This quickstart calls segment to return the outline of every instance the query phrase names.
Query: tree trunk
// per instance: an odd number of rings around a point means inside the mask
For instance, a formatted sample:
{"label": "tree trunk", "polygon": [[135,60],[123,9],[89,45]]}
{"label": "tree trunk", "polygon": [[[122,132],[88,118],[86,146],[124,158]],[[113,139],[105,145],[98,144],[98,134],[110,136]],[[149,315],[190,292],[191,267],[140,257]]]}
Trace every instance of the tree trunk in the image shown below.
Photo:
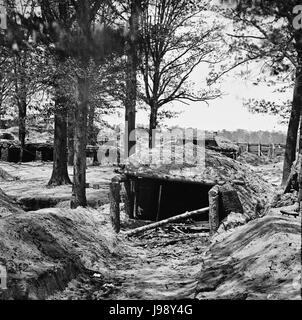
{"label": "tree trunk", "polygon": [[89,107],[88,121],[87,136],[87,143],[91,145],[96,145],[97,141],[97,138],[96,133],[94,129],[94,124],[95,110],[95,106],[92,104],[90,104]]}
{"label": "tree trunk", "polygon": [[155,147],[155,142],[156,138],[155,135],[155,131],[152,130],[155,130],[157,127],[157,119],[158,111],[157,107],[153,105],[154,106],[151,106],[150,120],[149,125],[149,149],[151,149]]}
{"label": "tree trunk", "polygon": [[296,75],[294,92],[292,109],[289,123],[287,137],[285,154],[284,161],[283,172],[282,183],[283,187],[288,178],[291,171],[291,167],[296,159],[296,147],[297,143],[298,131],[300,119],[300,114],[302,106],[302,45],[302,41],[300,31],[295,33],[296,48],[298,55],[298,66],[296,71]]}
{"label": "tree trunk", "polygon": [[67,119],[68,127],[68,165],[73,166],[74,161],[74,135],[75,113],[74,108],[70,108],[69,110],[68,108],[68,121]]}
{"label": "tree trunk", "polygon": [[53,156],[54,159],[53,164],[53,170],[51,178],[47,185],[57,186],[62,185],[71,184],[68,173],[68,169],[67,165],[68,160],[67,143],[67,111],[66,106],[62,106],[59,100],[56,101],[55,120],[54,145],[54,149]]}
{"label": "tree trunk", "polygon": [[298,200],[298,204],[300,215],[302,214],[302,110],[301,108],[300,115],[300,128],[299,145],[299,154],[300,160],[299,177],[299,189]]}
{"label": "tree trunk", "polygon": [[26,96],[24,97],[22,93],[22,97],[19,97],[18,110],[18,115],[19,135],[19,140],[21,145],[20,160],[22,163],[23,155],[23,151],[25,147],[26,129],[26,119],[27,109],[26,100]]}
{"label": "tree trunk", "polygon": [[14,63],[14,71],[15,75],[14,81],[16,102],[18,107],[18,116],[19,138],[21,150],[20,155],[20,161],[22,161],[23,155],[23,151],[25,147],[26,127],[27,102],[27,90],[26,71],[26,55],[25,52],[23,57],[19,56],[15,58]]}
{"label": "tree trunk", "polygon": [[298,88],[299,87],[296,82],[295,94],[293,95],[295,96],[294,101],[297,103],[293,103],[290,119],[288,127],[286,146],[285,150],[283,170],[282,185],[284,186],[290,174],[292,166],[296,158],[296,152],[297,136],[299,124],[300,106],[297,102],[298,89],[300,89],[301,94],[302,87]]}
{"label": "tree trunk", "polygon": [[126,74],[126,92],[125,109],[126,139],[127,137],[125,152],[125,158],[135,153],[136,138],[133,136],[136,124],[136,112],[137,90],[137,67],[138,69],[137,41],[139,29],[139,18],[141,7],[141,0],[131,0],[131,13],[129,21],[129,33],[128,40],[126,44],[127,65]]}
{"label": "tree trunk", "polygon": [[73,195],[71,203],[71,208],[77,208],[78,206],[87,207],[86,192],[86,156],[87,134],[87,126],[88,106],[89,84],[89,80],[86,74],[84,77],[78,77],[78,84],[79,98],[78,107],[75,111],[74,143],[74,165],[73,188]]}

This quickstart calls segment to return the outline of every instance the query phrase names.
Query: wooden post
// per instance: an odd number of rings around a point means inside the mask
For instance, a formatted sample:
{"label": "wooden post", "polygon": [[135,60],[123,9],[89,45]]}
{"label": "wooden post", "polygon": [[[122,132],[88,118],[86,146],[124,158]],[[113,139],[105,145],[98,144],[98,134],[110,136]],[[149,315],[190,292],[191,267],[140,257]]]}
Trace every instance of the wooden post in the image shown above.
{"label": "wooden post", "polygon": [[135,179],[137,180],[134,180],[134,218],[137,218],[138,216],[138,209],[139,193],[139,179]]}
{"label": "wooden post", "polygon": [[176,139],[174,138],[175,139],[171,139],[171,163],[174,164],[176,163],[175,155],[176,149]]}
{"label": "wooden post", "polygon": [[182,140],[182,142],[183,160],[182,160],[184,164],[186,161],[186,141],[184,137]]}
{"label": "wooden post", "polygon": [[164,154],[163,156],[164,141],[163,136],[161,136],[160,139],[160,158],[159,156],[160,160],[160,163],[164,163]]}
{"label": "wooden post", "polygon": [[214,186],[209,192],[208,194],[209,196],[209,221],[210,231],[210,235],[212,235],[218,230],[219,224],[219,188],[218,186]]}
{"label": "wooden post", "polygon": [[36,161],[41,161],[42,159],[42,155],[41,151],[36,150],[35,162]]}
{"label": "wooden post", "polygon": [[8,146],[6,147],[2,147],[1,152],[1,160],[7,162],[9,157],[9,153]]}
{"label": "wooden post", "polygon": [[120,146],[121,136],[120,129],[118,126],[117,131],[118,129],[117,135],[116,148],[117,164],[120,165],[121,161],[121,156],[120,158],[121,151]]}
{"label": "wooden post", "polygon": [[193,134],[193,159],[197,159],[197,150],[199,145],[198,136],[198,132],[196,128],[195,127]]}
{"label": "wooden post", "polygon": [[121,184],[120,186],[121,181],[120,177],[114,177],[111,182],[110,185],[110,195],[109,193],[110,201],[110,215],[112,226],[116,233],[120,233],[120,196]]}
{"label": "wooden post", "polygon": [[159,221],[160,213],[161,200],[162,192],[162,185],[160,185],[159,188],[158,202],[157,207],[157,212],[156,221]]}
{"label": "wooden post", "polygon": [[135,218],[134,217],[134,202],[132,190],[131,185],[131,181],[132,180],[128,179],[124,182],[125,194],[125,200],[124,198],[125,209],[126,215],[131,219]]}
{"label": "wooden post", "polygon": [[258,155],[260,158],[261,154],[261,143],[259,143],[258,150]]}

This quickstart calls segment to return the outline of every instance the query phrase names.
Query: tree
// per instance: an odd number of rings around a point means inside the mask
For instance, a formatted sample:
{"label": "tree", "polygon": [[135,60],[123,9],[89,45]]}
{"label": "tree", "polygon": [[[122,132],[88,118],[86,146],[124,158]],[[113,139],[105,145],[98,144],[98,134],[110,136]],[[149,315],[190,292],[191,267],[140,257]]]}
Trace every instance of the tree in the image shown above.
{"label": "tree", "polygon": [[126,158],[135,152],[135,139],[129,136],[135,132],[136,122],[136,111],[137,91],[138,87],[137,82],[138,59],[139,39],[139,31],[140,27],[139,22],[142,12],[142,0],[131,0],[130,3],[129,30],[127,37],[126,46],[127,63],[126,74],[126,88],[125,111],[125,122],[127,125],[128,148],[125,157]]}
{"label": "tree", "polygon": [[281,119],[280,118],[280,123],[284,123],[288,124],[290,117],[291,111],[292,101],[288,100],[283,102],[284,103],[278,103],[273,101],[269,101],[264,99],[249,99],[249,100],[245,102],[245,104],[250,112],[254,113],[263,114],[278,115]]}
{"label": "tree", "polygon": [[50,26],[45,32],[44,36],[41,40],[46,46],[53,69],[47,82],[50,87],[52,87],[55,104],[54,111],[54,135],[53,170],[48,185],[56,186],[60,185],[71,184],[68,172],[67,124],[68,107],[71,108],[72,100],[69,96],[68,92],[73,90],[66,81],[70,76],[71,72],[69,69],[69,55],[60,46],[53,49],[50,45],[59,42],[60,30],[70,31],[74,18],[70,9],[70,3],[67,1],[63,2],[39,0],[39,4],[41,9],[41,21],[44,26]]}
{"label": "tree", "polygon": [[158,123],[158,113],[161,107],[169,103],[176,101],[191,101],[195,102],[200,101],[207,101],[219,97],[219,92],[208,89],[197,92],[192,89],[192,84],[190,81],[190,76],[197,66],[204,62],[208,63],[212,57],[214,63],[218,60],[214,53],[217,49],[217,45],[220,39],[218,26],[209,26],[208,21],[196,16],[203,11],[206,11],[207,1],[203,1],[198,4],[194,1],[179,0],[163,1],[151,0],[144,2],[142,22],[142,33],[140,49],[140,69],[143,79],[143,89],[140,93],[140,97],[150,108],[149,137],[149,147],[152,148],[155,139],[152,139],[152,134]]}
{"label": "tree", "polygon": [[115,16],[126,24],[125,41],[125,49],[126,65],[124,69],[125,75],[125,95],[124,99],[125,113],[125,158],[134,153],[135,151],[136,138],[134,137],[136,126],[136,113],[138,97],[137,95],[138,87],[138,67],[140,62],[139,59],[139,45],[141,38],[141,21],[143,6],[146,1],[144,0],[110,0],[110,7]]}
{"label": "tree", "polygon": [[97,129],[94,122],[102,123],[101,116],[115,113],[123,104],[126,98],[125,73],[125,63],[123,59],[117,55],[112,55],[112,57],[108,57],[105,61],[99,64],[92,62],[91,65],[90,77],[91,81],[88,120],[88,142],[94,145],[97,141]]}
{"label": "tree", "polygon": [[8,53],[7,52],[6,48],[2,46],[1,48],[0,65],[0,116],[2,116],[6,111],[5,106],[7,106],[12,95],[12,89],[13,85],[12,78],[12,60]]}
{"label": "tree", "polygon": [[118,52],[121,48],[121,34],[109,28],[105,29],[105,24],[103,28],[93,33],[94,24],[97,19],[98,12],[102,9],[103,1],[95,0],[88,1],[77,1],[73,2],[78,28],[78,33],[79,37],[74,39],[77,49],[76,56],[79,67],[77,73],[78,96],[77,109],[75,113],[74,144],[74,169],[73,198],[70,206],[74,208],[87,205],[86,194],[86,155],[87,133],[87,123],[90,81],[88,75],[89,60],[93,58],[97,61],[104,61],[106,55],[110,55],[116,48]]}
{"label": "tree", "polygon": [[294,83],[294,91],[290,116],[289,121],[283,172],[282,184],[285,183],[290,173],[291,167],[296,158],[296,148],[302,100],[302,71],[301,67],[302,59],[302,31],[294,26],[294,20],[296,17],[294,10],[295,6],[300,5],[300,0],[281,1],[283,0],[265,1],[238,0],[235,7],[226,9],[223,14],[234,21],[235,32],[229,36],[233,39],[231,46],[231,50],[238,53],[235,63],[230,67],[225,68],[216,79],[220,77],[227,72],[250,61],[261,61],[271,69],[272,73],[277,75],[282,72],[291,73]]}
{"label": "tree", "polygon": [[74,116],[74,165],[73,196],[70,207],[74,208],[87,205],[86,194],[86,156],[87,134],[88,105],[90,96],[89,89],[91,82],[89,76],[89,66],[91,58],[98,63],[103,62],[105,58],[114,52],[121,50],[123,39],[122,41],[121,31],[108,28],[99,20],[99,13],[103,8],[104,2],[99,0],[91,0],[89,1],[72,1],[70,6],[74,17],[74,29],[70,30],[59,29],[60,41],[59,45],[63,47],[63,51],[67,52],[71,56],[76,60],[77,66],[75,70],[75,74],[77,86],[76,105]]}
{"label": "tree", "polygon": [[68,93],[68,92],[72,92],[72,86],[69,84],[72,83],[72,78],[69,64],[65,58],[53,57],[53,60],[56,64],[54,73],[51,78],[54,101],[54,141],[53,164],[53,169],[51,177],[48,183],[49,186],[54,186],[72,184],[68,174],[68,157],[67,134],[67,129],[68,109],[72,110],[73,105],[73,101]]}
{"label": "tree", "polygon": [[10,68],[4,77],[6,84],[8,84],[10,89],[5,93],[10,95],[10,100],[16,104],[18,108],[19,139],[21,148],[20,160],[22,161],[23,151],[25,147],[26,131],[26,122],[27,112],[33,99],[38,91],[42,89],[39,82],[39,74],[43,65],[43,57],[38,47],[34,45],[32,30],[26,23],[25,17],[28,10],[32,8],[29,3],[25,6],[21,6],[17,1],[11,0],[6,1],[7,9],[7,30],[1,34],[1,47],[4,49]]}
{"label": "tree", "polygon": [[[74,168],[73,195],[71,206],[74,208],[80,205],[86,207],[86,161],[87,127],[88,111],[89,111],[91,76],[90,71],[91,59],[97,64],[103,63],[106,57],[112,53],[115,49],[121,47],[121,40],[120,31],[111,29],[105,25],[101,12],[105,7],[105,1],[96,0],[86,1],[71,1],[63,3],[56,1],[52,3],[40,0],[45,16],[44,20],[51,20],[47,25],[49,29],[44,31],[47,34],[52,34],[57,51],[63,55],[72,58],[75,63],[73,72],[76,86],[75,93],[75,106],[69,114],[74,124],[72,128],[74,156],[73,160]],[[53,9],[58,8],[59,13]]]}

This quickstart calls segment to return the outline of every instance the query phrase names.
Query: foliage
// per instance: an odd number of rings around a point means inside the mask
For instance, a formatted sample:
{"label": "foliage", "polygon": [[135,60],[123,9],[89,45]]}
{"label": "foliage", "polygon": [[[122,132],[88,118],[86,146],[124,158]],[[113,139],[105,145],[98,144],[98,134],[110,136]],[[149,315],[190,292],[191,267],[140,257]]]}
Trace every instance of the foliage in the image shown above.
{"label": "foliage", "polygon": [[140,96],[146,104],[153,108],[157,109],[164,105],[173,101],[205,101],[213,99],[219,96],[219,92],[208,88],[201,89],[196,93],[189,78],[191,74],[197,66],[212,59],[214,64],[216,61],[215,52],[218,44],[221,39],[219,35],[219,27],[210,25],[208,19],[202,19],[202,14],[206,9],[207,1],[202,1],[198,3],[195,1],[176,1],[147,1],[143,12],[141,36],[141,61],[140,68],[144,82]]}

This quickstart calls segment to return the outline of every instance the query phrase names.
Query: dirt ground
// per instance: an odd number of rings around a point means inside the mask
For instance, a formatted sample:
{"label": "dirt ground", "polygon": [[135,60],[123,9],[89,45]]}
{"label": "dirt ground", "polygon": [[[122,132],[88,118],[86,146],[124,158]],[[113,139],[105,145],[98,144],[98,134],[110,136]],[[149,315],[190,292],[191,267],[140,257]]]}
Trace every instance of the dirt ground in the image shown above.
{"label": "dirt ground", "polygon": [[197,299],[238,299],[283,300],[301,300],[301,218],[296,218],[283,217],[279,214],[272,214],[263,218],[255,220],[244,226],[239,227],[228,234],[218,235],[212,239],[212,244],[204,254],[196,294]]}
{"label": "dirt ground", "polygon": [[[16,180],[1,181],[1,188],[10,196],[23,206],[25,210],[32,209],[38,209],[42,208],[53,207],[63,202],[70,201],[71,195],[71,186],[48,187],[47,184],[51,176],[52,168],[52,163],[35,162],[19,164],[1,162],[1,168]],[[100,185],[100,189],[87,188],[87,197],[88,205],[95,208],[107,203],[108,203],[108,186],[111,178],[115,175],[113,171],[114,167],[108,167],[104,166],[100,167],[96,166],[88,166],[87,171],[87,183]],[[73,174],[72,167],[68,168],[70,178],[72,179]]]}
{"label": "dirt ground", "polygon": [[[80,208],[75,211],[67,209],[72,187],[45,188],[51,172],[51,165],[39,163],[18,165],[5,163],[1,163],[1,168],[20,180],[12,181],[0,181],[2,190],[24,205],[24,198],[56,199],[56,208],[13,214],[0,220],[0,232],[2,241],[0,247],[2,262],[9,261],[15,266],[28,265],[25,269],[14,270],[9,275],[13,283],[11,297],[59,299],[144,299],[148,300],[193,298],[204,299],[217,299],[225,297],[237,299],[296,299],[300,298],[299,285],[301,236],[301,220],[282,217],[278,208],[262,220],[252,221],[245,226],[234,229],[211,239],[207,233],[186,233],[187,227],[195,226],[193,221],[172,225],[145,233],[139,237],[126,238],[123,234],[124,230],[142,225],[146,222],[128,220],[123,214],[122,233],[115,237],[110,227],[108,197],[108,184],[113,174],[113,168],[93,167],[88,168],[88,182],[104,184],[100,190],[88,189],[88,198],[97,210]],[[276,186],[280,182],[282,163],[259,166],[253,169],[265,176],[268,182]]]}
{"label": "dirt ground", "polygon": [[[170,227],[166,227],[151,231],[139,237],[127,238],[122,234],[118,236],[118,241],[123,244],[124,250],[124,256],[111,260],[104,281],[102,288],[107,290],[101,290],[93,284],[93,280],[81,277],[70,282],[67,288],[63,291],[50,297],[49,299],[91,299],[144,300],[153,300],[162,299],[173,300],[194,298],[195,290],[197,283],[197,276],[200,270],[200,266],[202,258],[201,253],[205,251],[209,244],[209,238],[207,233],[200,234],[186,234],[182,232],[177,228]],[[124,226],[131,224],[131,228],[143,224],[132,221],[125,220]],[[102,212],[106,214],[109,213],[109,206],[104,206]]]}

